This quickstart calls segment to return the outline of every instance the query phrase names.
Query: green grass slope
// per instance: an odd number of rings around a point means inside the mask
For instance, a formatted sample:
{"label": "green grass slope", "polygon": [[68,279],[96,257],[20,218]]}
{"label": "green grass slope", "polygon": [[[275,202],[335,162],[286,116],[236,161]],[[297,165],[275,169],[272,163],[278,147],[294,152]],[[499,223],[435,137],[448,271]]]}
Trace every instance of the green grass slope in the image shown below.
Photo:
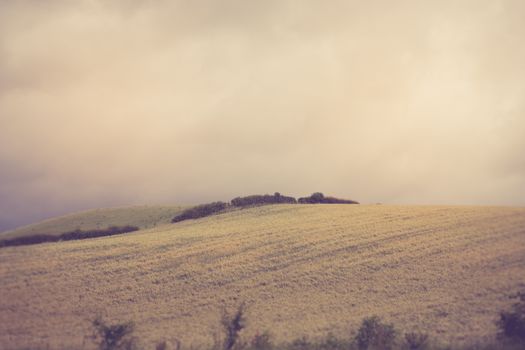
{"label": "green grass slope", "polygon": [[89,210],[49,219],[38,223],[26,226],[13,230],[0,233],[0,239],[6,239],[37,234],[49,234],[53,235],[71,231],[78,229],[84,230],[103,229],[113,226],[125,226],[127,225],[136,226],[142,229],[153,227],[171,222],[172,218],[186,208],[182,206],[134,206],[132,207],[106,208]]}
{"label": "green grass slope", "polygon": [[211,343],[217,331],[222,307],[233,309],[243,301],[247,303],[247,326],[240,336],[247,342],[258,332],[269,330],[277,342],[305,335],[314,338],[333,332],[336,336],[347,337],[351,329],[355,331],[363,318],[375,314],[396,325],[401,331],[427,331],[432,336],[447,342],[482,341],[495,335],[498,312],[513,303],[509,297],[525,287],[525,208],[485,207],[353,205],[274,205],[230,212],[197,220],[161,225],[132,234],[77,241],[4,248],[0,250],[0,343],[2,348],[93,348],[88,339],[91,320],[99,315],[111,322],[135,321],[136,335],[146,348],[154,348],[158,341],[180,339],[185,346]]}

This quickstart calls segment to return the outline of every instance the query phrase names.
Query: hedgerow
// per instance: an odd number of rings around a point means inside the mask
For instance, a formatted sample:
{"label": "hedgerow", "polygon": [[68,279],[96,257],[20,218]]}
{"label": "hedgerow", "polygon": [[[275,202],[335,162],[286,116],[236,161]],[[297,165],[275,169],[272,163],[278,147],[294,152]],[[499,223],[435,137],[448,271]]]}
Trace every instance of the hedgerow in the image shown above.
{"label": "hedgerow", "polygon": [[303,197],[298,199],[298,202],[302,204],[360,204],[356,201],[336,198],[334,197],[326,197],[320,192],[316,192],[311,195],[312,196],[307,197]]}
{"label": "hedgerow", "polygon": [[242,207],[259,205],[276,204],[294,204],[298,202],[294,197],[284,196],[277,192],[273,195],[267,195],[269,194],[261,195],[253,195],[242,197],[237,197],[231,200],[231,204],[236,207]]}
{"label": "hedgerow", "polygon": [[172,219],[172,223],[180,222],[181,221],[191,219],[196,219],[208,216],[222,211],[226,209],[229,205],[223,202],[215,202],[211,203],[205,204],[195,206],[185,210],[181,213]]}
{"label": "hedgerow", "polygon": [[105,229],[85,230],[81,230],[79,229],[55,235],[45,234],[37,234],[7,239],[0,241],[0,247],[18,246],[25,245],[30,245],[42,243],[64,241],[85,239],[105,236],[109,236],[131,232],[139,230],[139,228],[135,226],[131,226],[113,226]]}

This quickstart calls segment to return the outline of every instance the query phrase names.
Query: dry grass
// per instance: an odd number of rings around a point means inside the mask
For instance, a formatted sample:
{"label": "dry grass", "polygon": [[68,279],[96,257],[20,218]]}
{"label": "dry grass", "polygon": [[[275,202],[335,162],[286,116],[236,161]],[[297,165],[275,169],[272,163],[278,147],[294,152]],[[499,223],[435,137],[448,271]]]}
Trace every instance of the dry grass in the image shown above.
{"label": "dry grass", "polygon": [[394,324],[402,331],[428,331],[430,335],[446,341],[458,342],[489,337],[496,333],[495,321],[499,311],[513,303],[507,297],[525,287],[525,209],[494,207],[299,205],[276,205],[241,210],[193,221],[161,226],[125,235],[34,246],[3,248],[0,252],[0,342],[4,348],[44,346],[55,348],[93,346],[82,337],[89,334],[91,321],[98,315],[110,321],[135,321],[137,335],[147,347],[163,339],[175,342],[176,337],[186,344],[210,344],[220,322],[220,312],[223,305],[232,310],[244,300],[247,304],[247,327],[240,334],[245,338],[268,329],[277,342],[304,335],[323,336],[330,330],[337,336],[347,337],[350,329],[356,330],[362,318],[375,314]]}
{"label": "dry grass", "polygon": [[188,207],[178,206],[134,206],[136,207],[108,208],[90,210],[50,219],[39,223],[0,233],[0,239],[5,239],[25,236],[37,234],[47,234],[56,235],[78,229],[86,231],[88,230],[103,229],[113,226],[127,226],[125,225],[137,226],[141,228],[150,228],[155,226],[169,223],[173,217]]}

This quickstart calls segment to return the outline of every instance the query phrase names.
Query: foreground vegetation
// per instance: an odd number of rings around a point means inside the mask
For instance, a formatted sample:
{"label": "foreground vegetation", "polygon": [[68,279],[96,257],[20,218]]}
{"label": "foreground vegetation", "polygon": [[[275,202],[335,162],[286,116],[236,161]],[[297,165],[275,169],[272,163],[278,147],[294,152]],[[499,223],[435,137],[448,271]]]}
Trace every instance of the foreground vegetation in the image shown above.
{"label": "foreground vegetation", "polygon": [[[309,339],[305,336],[292,341],[278,344],[274,343],[269,332],[258,333],[250,339],[243,339],[242,332],[246,325],[245,307],[242,303],[235,312],[231,314],[224,312],[221,321],[222,335],[214,337],[215,341],[210,350],[451,350],[455,349],[468,350],[523,350],[525,346],[525,294],[518,294],[519,301],[513,305],[511,310],[501,312],[498,322],[499,332],[491,343],[464,344],[459,346],[446,345],[438,340],[430,338],[428,334],[419,331],[403,333],[397,330],[393,324],[383,322],[377,315],[363,319],[359,328],[355,334],[345,338],[339,338],[330,333],[321,339],[313,340]],[[92,322],[95,330],[94,339],[100,350],[131,350],[140,348],[140,340],[133,336],[134,324],[130,322],[121,324],[106,325],[99,317]],[[156,345],[157,350],[180,349],[184,348],[180,341],[176,340],[175,345],[163,340]]]}

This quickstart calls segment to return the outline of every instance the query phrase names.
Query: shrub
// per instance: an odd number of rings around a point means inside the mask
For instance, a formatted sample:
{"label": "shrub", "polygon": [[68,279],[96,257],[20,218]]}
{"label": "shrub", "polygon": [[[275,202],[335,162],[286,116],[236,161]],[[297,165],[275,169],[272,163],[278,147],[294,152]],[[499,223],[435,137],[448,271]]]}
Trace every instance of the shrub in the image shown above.
{"label": "shrub", "polygon": [[252,340],[250,345],[250,349],[257,350],[269,350],[273,349],[273,345],[270,338],[270,334],[268,332],[264,332],[261,334],[257,333]]}
{"label": "shrub", "polygon": [[309,341],[309,339],[305,336],[302,337],[297,339],[296,339],[292,342],[289,344],[288,349],[291,350],[312,350],[316,349],[316,345]]}
{"label": "shrub", "polygon": [[155,350],[180,350],[181,348],[181,344],[179,340],[175,340],[175,345],[172,343],[168,341],[163,341],[156,344]]}
{"label": "shrub", "polygon": [[95,332],[93,339],[98,342],[98,346],[100,350],[129,350],[136,349],[136,338],[131,336],[134,330],[134,324],[131,322],[119,324],[107,325],[101,318],[97,318],[92,322]]}
{"label": "shrub", "polygon": [[326,197],[320,192],[316,192],[311,195],[312,196],[299,198],[298,202],[302,204],[360,204],[357,202],[352,200],[338,199],[340,198],[330,197]]}
{"label": "shrub", "polygon": [[324,194],[320,192],[315,192],[310,196],[311,200],[315,203],[320,203],[322,202],[324,198]]}
{"label": "shrub", "polygon": [[225,310],[224,312],[221,321],[225,335],[223,350],[231,350],[236,344],[238,340],[240,331],[245,328],[245,320],[244,315],[245,309],[245,305],[246,304],[242,303],[233,315],[229,315]]}
{"label": "shrub", "polygon": [[394,348],[396,339],[396,332],[392,324],[386,324],[381,322],[380,318],[376,316],[372,316],[363,320],[355,339],[359,350],[390,350]]}
{"label": "shrub", "polygon": [[329,333],[326,337],[316,348],[323,350],[347,350],[352,348],[352,344],[350,342],[343,339],[338,338],[331,333]]}
{"label": "shrub", "polygon": [[414,332],[410,332],[405,334],[405,348],[409,350],[423,350],[428,348],[428,335],[424,333]]}
{"label": "shrub", "polygon": [[518,302],[513,305],[511,311],[505,311],[500,313],[500,318],[497,323],[500,330],[499,335],[512,341],[525,345],[525,293],[517,293]]}
{"label": "shrub", "polygon": [[213,214],[225,210],[228,206],[228,204],[223,202],[214,202],[212,203],[204,204],[195,206],[191,208],[185,210],[180,214],[174,217],[172,220],[173,223],[179,222],[185,220],[192,219],[196,219],[212,215]]}
{"label": "shrub", "polygon": [[237,197],[231,200],[231,205],[238,207],[242,207],[259,205],[276,204],[294,204],[298,201],[293,197],[284,196],[277,192],[273,195],[267,195],[269,194],[261,195],[254,195],[242,197]]}

